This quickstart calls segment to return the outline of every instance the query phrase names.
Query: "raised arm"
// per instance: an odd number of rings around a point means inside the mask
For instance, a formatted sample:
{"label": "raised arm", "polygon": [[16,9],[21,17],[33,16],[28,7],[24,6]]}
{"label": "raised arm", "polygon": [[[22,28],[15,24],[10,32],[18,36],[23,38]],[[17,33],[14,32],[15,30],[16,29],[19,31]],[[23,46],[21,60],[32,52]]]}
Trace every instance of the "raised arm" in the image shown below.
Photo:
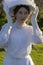
{"label": "raised arm", "polygon": [[10,33],[12,26],[12,19],[10,15],[8,6],[7,5],[4,0],[2,2],[3,8],[5,12],[7,17],[8,23],[3,26],[2,27],[1,31],[0,32],[0,46],[1,46],[5,45],[8,41]]}
{"label": "raised arm", "polygon": [[37,6],[36,9],[33,14],[31,20],[33,28],[33,32],[34,30],[33,34],[34,32],[33,37],[34,43],[43,43],[43,39],[42,32],[39,27],[37,23],[37,20],[36,19],[39,12],[39,10]]}

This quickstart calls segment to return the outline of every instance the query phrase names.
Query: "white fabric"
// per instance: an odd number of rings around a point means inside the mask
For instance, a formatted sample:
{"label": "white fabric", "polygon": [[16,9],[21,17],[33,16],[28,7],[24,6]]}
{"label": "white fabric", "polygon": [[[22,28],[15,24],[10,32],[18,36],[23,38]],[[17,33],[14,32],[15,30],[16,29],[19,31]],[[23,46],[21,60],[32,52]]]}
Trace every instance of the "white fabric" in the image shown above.
{"label": "white fabric", "polygon": [[36,6],[35,2],[33,1],[35,0],[18,0],[20,1],[16,0],[2,0],[5,1],[3,2],[7,4],[6,5],[10,8],[14,6],[22,4],[25,5],[29,5],[35,8]]}
{"label": "white fabric", "polygon": [[[36,36],[36,33],[39,37],[41,33],[42,36],[42,33],[40,29],[39,28],[38,23],[37,25],[37,20],[36,20],[39,12],[39,8],[37,6],[36,8],[32,15],[31,20],[32,25],[34,29],[34,33]],[[40,33],[40,34],[39,35],[39,33]]]}
{"label": "white fabric", "polygon": [[9,38],[10,33],[12,28],[12,23],[10,22],[2,26],[2,28],[0,32],[0,46],[5,46],[5,45],[7,42]]}
{"label": "white fabric", "polygon": [[30,56],[27,57],[29,58],[14,58],[9,55],[6,55],[3,65],[34,65],[34,64]]}
{"label": "white fabric", "polygon": [[[29,56],[30,53],[32,48],[31,46],[32,46],[32,42],[35,42],[36,43],[37,42],[37,43],[40,43],[41,42],[41,40],[43,40],[43,39],[40,39],[39,37],[36,36],[34,36],[33,30],[32,27],[25,24],[20,28],[17,23],[14,23],[14,24],[12,23],[11,28],[8,27],[6,26],[10,26],[7,24],[7,25],[5,25],[5,27],[3,29],[4,31],[1,31],[1,33],[0,33],[0,46],[3,46],[6,51],[6,53],[7,55],[6,55],[5,61],[4,61],[4,65],[9,65],[9,62],[11,65],[14,65],[14,64],[17,65],[17,64],[15,64],[15,63],[18,63],[18,65],[21,65],[21,63],[22,63],[22,65],[34,65],[34,63],[31,61],[31,58],[29,59],[28,55]],[[4,29],[5,28],[7,27],[7,30],[9,31],[10,28],[10,33],[8,34],[8,32],[6,32],[6,29]],[[19,58],[20,60],[16,60],[16,58]],[[25,64],[27,62],[31,64]],[[5,37],[5,33],[7,36]],[[13,61],[12,58],[14,59]],[[3,33],[3,35],[1,33]],[[25,60],[27,58],[27,60]],[[22,58],[23,60],[21,60]],[[17,61],[15,62],[15,60]],[[26,61],[24,62],[24,60]],[[36,40],[39,39],[39,40]],[[4,37],[3,36],[4,35]],[[4,38],[2,39],[2,38]],[[36,39],[34,40],[34,39]],[[6,41],[6,40],[8,40]],[[11,57],[13,57],[11,58]],[[5,61],[7,61],[5,62]],[[19,61],[21,61],[19,62]],[[20,63],[20,62],[22,62]],[[3,32],[4,32],[4,33]],[[18,61],[18,62],[17,62]],[[28,61],[29,61],[29,62]],[[15,63],[14,62],[15,62]]]}
{"label": "white fabric", "polygon": [[33,25],[34,35],[35,38],[34,41],[35,39],[40,40],[36,37],[40,37],[38,38],[42,39],[42,43],[43,41],[43,39],[42,32],[39,27],[37,21],[37,17],[39,12],[39,8],[37,6],[36,8],[32,15],[31,19],[32,27]]}
{"label": "white fabric", "polygon": [[6,3],[3,1],[2,5],[3,3],[3,8],[6,14],[8,22],[12,22],[12,20],[9,9]]}

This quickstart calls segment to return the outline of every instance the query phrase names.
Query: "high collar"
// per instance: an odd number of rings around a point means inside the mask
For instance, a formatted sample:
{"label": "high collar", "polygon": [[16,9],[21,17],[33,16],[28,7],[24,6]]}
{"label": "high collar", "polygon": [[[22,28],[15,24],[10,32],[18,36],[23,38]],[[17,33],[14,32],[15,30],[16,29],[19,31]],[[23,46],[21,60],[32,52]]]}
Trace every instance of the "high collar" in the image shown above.
{"label": "high collar", "polygon": [[22,24],[18,23],[17,19],[14,24],[15,24],[16,27],[20,29],[25,27],[27,24],[25,23]]}

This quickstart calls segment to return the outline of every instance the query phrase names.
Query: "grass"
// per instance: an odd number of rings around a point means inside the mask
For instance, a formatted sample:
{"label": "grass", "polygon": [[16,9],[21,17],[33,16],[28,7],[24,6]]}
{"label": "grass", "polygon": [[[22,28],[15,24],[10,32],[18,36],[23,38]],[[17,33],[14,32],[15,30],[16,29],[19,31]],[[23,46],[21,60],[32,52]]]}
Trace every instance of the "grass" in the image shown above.
{"label": "grass", "polygon": [[43,44],[35,44],[33,47],[31,54],[32,57],[35,65],[43,65]]}
{"label": "grass", "polygon": [[[31,56],[33,60],[35,65],[43,65],[43,44],[35,44],[31,47],[34,47],[32,49]],[[5,52],[4,51],[0,51],[0,65],[2,65],[5,54]]]}
{"label": "grass", "polygon": [[5,53],[6,52],[2,51],[0,53],[0,65],[2,65],[4,59]]}

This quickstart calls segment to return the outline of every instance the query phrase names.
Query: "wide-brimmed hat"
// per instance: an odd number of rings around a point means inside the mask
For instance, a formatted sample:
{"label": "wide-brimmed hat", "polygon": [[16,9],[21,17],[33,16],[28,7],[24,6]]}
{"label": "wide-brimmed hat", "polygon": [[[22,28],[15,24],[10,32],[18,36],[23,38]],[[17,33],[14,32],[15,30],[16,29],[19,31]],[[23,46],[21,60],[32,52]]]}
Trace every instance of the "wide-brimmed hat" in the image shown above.
{"label": "wide-brimmed hat", "polygon": [[30,6],[31,10],[34,10],[36,8],[36,4],[35,4],[34,0],[3,0],[3,4],[7,4],[5,6],[7,5],[6,9],[7,7],[12,10],[10,10],[11,12],[12,13],[14,8],[18,5],[26,5]]}

